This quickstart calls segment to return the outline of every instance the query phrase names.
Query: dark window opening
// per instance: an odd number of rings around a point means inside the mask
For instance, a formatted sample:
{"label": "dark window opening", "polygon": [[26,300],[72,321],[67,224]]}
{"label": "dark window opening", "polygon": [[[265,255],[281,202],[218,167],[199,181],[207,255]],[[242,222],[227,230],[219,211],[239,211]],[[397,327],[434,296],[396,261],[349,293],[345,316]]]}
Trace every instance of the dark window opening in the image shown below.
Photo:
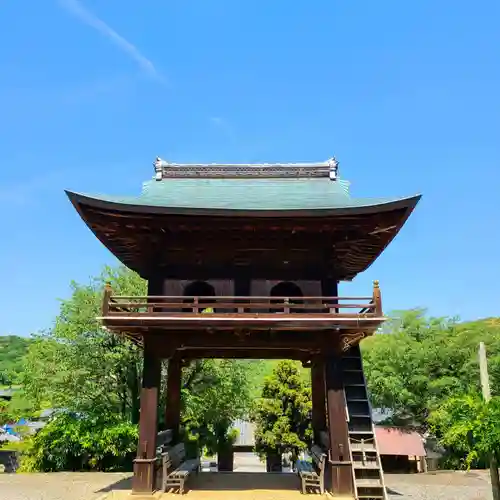
{"label": "dark window opening", "polygon": [[[281,282],[272,287],[270,293],[271,297],[280,297],[280,299],[271,299],[271,304],[283,304],[283,298],[287,298],[290,304],[303,304],[303,300],[300,299],[304,296],[303,295],[301,288],[296,284],[292,282]],[[280,308],[274,308],[270,309],[270,312],[284,312],[284,306]],[[295,313],[299,312],[303,312],[305,310],[299,309],[293,309],[290,311]]]}
{"label": "dark window opening", "polygon": [[[192,304],[191,308],[184,308],[182,312],[192,312],[194,307],[196,307],[195,300],[200,305],[199,312],[206,310],[206,312],[214,312],[213,304],[214,300],[209,298],[217,296],[216,295],[214,287],[206,281],[194,281],[185,286],[183,295],[187,298],[182,301],[186,304]],[[209,305],[211,306],[203,309],[203,305]]]}

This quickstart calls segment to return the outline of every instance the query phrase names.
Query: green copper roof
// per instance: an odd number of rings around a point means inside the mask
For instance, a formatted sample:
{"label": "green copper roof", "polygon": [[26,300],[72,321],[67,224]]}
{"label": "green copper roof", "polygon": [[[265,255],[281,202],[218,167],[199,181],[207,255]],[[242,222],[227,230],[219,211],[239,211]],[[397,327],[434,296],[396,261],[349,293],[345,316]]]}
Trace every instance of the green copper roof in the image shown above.
{"label": "green copper roof", "polygon": [[349,194],[349,182],[338,179],[334,181],[327,178],[235,178],[231,179],[219,178],[171,178],[160,181],[152,180],[144,183],[142,193],[138,196],[119,197],[115,196],[88,196],[96,200],[124,205],[190,209],[202,209],[256,211],[306,210],[366,207],[398,201],[400,199],[376,198],[351,198]]}

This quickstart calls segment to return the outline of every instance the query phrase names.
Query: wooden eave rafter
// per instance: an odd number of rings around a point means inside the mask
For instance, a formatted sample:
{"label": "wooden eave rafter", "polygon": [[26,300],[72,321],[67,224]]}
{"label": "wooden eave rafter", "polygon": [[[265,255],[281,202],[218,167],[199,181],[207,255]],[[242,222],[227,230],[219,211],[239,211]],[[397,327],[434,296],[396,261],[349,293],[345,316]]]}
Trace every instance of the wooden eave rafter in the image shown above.
{"label": "wooden eave rafter", "polygon": [[[68,193],[82,218],[100,241],[123,263],[146,278],[153,262],[157,268],[172,266],[177,270],[210,267],[212,272],[225,270],[229,275],[212,277],[229,278],[234,265],[245,265],[251,268],[253,277],[273,279],[268,273],[273,271],[278,275],[288,270],[296,274],[295,279],[301,279],[300,271],[311,267],[309,274],[320,277],[328,268],[335,267],[340,280],[350,280],[371,265],[399,231],[418,201],[418,197],[367,207],[352,207],[347,209],[290,211],[276,213],[266,212],[255,213],[227,210],[222,215],[220,210],[192,210],[122,205]],[[259,277],[259,268],[263,275]]]}

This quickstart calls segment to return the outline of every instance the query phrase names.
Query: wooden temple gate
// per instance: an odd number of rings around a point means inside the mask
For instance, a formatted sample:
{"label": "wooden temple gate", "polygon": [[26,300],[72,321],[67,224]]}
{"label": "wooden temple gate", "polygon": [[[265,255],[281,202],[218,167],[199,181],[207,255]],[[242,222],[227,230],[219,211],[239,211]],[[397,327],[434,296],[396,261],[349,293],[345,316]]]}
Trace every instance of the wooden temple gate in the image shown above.
{"label": "wooden temple gate", "polygon": [[148,280],[147,297],[119,297],[107,286],[104,296],[101,322],[111,331],[125,335],[145,349],[138,450],[134,468],[133,492],[152,493],[154,489],[161,359],[168,359],[167,396],[164,424],[173,431],[174,439],[179,438],[181,374],[183,364],[197,358],[296,359],[311,368],[314,441],[327,450],[332,493],[360,498],[386,498],[358,344],[363,338],[374,333],[384,320],[378,281],[366,297],[340,297],[337,283],[352,279],[371,264],[396,235],[420,197],[391,200],[361,200],[349,197],[348,184],[337,177],[338,163],[261,165],[171,165],[157,158],[155,179],[144,185],[142,196],[118,199],[86,196],[69,192],[70,199],[93,233],[126,265]]}

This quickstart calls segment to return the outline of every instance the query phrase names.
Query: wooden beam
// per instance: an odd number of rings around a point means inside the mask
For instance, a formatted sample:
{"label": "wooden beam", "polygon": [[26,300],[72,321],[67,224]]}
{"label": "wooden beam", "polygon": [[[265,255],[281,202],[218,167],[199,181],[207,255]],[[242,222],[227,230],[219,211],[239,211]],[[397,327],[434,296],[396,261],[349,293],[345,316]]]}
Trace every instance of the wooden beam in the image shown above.
{"label": "wooden beam", "polygon": [[156,440],[158,419],[158,401],[160,381],[161,365],[160,358],[156,352],[153,343],[148,338],[144,338],[144,345],[143,376],[141,394],[139,428],[139,440],[137,453],[137,457],[134,461],[134,473],[132,483],[132,491],[135,493],[153,493],[155,489]]}
{"label": "wooden beam", "polygon": [[341,366],[341,361],[340,357],[330,356],[326,359],[325,372],[327,399],[328,428],[330,447],[330,455],[329,460],[332,482],[332,493],[335,495],[353,496],[354,488],[352,480],[350,459],[349,452],[349,441],[346,404]]}
{"label": "wooden beam", "polygon": [[173,429],[173,437],[174,443],[178,441],[179,435],[181,412],[181,388],[182,366],[182,360],[180,355],[174,355],[168,360],[167,377],[166,406],[165,411],[165,429]]}
{"label": "wooden beam", "polygon": [[319,433],[327,428],[326,401],[325,378],[325,367],[324,358],[317,357],[312,360],[311,367],[311,381],[312,403],[312,424],[315,442],[319,444]]}
{"label": "wooden beam", "polygon": [[205,349],[207,352],[211,350],[240,349],[258,349],[271,351],[275,349],[279,351],[287,350],[294,351],[305,350],[318,351],[325,345],[338,343],[338,332],[317,332],[313,334],[309,331],[283,332],[253,332],[249,336],[244,333],[238,336],[231,332],[219,332],[215,334],[196,332],[182,332],[182,334],[170,335],[146,334],[145,337],[151,337],[151,341],[154,345],[157,353],[165,358],[171,357],[173,349]]}
{"label": "wooden beam", "polygon": [[302,350],[283,348],[285,349],[249,348],[210,348],[188,349],[181,349],[176,352],[185,360],[194,359],[203,359],[207,358],[218,359],[288,359],[308,361],[317,351]]}
{"label": "wooden beam", "polygon": [[342,338],[349,335],[356,336],[359,332],[359,327],[337,331],[317,330],[308,329],[275,331],[254,329],[236,334],[232,331],[226,330],[195,330],[175,331],[144,327],[137,329],[109,329],[117,334],[121,334],[140,346],[144,337],[149,337],[154,344],[159,356],[164,359],[170,358],[177,349],[196,352],[203,352],[207,355],[199,357],[220,357],[247,358],[239,354],[252,350],[248,357],[256,359],[287,359],[281,354],[288,352],[307,352],[313,355],[323,352],[340,353],[341,349]]}

